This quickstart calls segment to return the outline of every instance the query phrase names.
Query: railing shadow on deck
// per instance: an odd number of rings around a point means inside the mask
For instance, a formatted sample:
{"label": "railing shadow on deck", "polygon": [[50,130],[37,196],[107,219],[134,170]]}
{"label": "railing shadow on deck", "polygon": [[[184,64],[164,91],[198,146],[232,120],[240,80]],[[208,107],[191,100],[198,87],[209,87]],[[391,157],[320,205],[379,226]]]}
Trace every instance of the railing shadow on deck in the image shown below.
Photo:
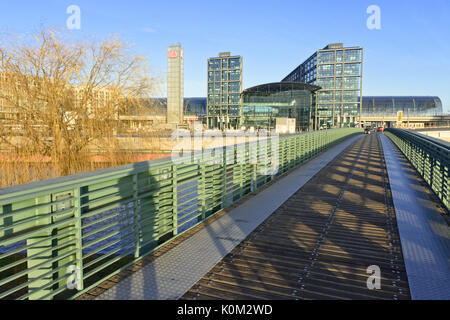
{"label": "railing shadow on deck", "polygon": [[[317,272],[317,267],[321,267],[321,277],[324,288],[328,288],[328,300],[340,296],[352,296],[351,292],[345,292],[350,284],[360,291],[352,295],[356,299],[386,298],[386,291],[380,293],[368,290],[366,286],[367,277],[361,277],[365,272],[367,267],[372,264],[380,264],[383,276],[393,273],[389,265],[389,259],[381,259],[375,256],[365,258],[361,265],[361,255],[358,255],[352,245],[347,246],[344,240],[338,242],[328,239],[329,243],[342,250],[341,257],[338,253],[332,262],[326,265],[318,259],[314,268],[315,255],[313,248],[321,233],[330,213],[325,213],[316,208],[310,207],[305,203],[303,209],[308,211],[307,217],[299,215],[295,211],[295,195],[308,197],[308,190],[321,195],[321,200],[332,208],[336,205],[337,195],[322,188],[313,183],[321,176],[315,176],[306,189],[301,189],[271,216],[266,221],[261,228],[261,233],[257,232],[247,239],[238,248],[244,252],[244,257],[230,253],[219,265],[217,269],[206,276],[213,282],[218,280],[225,291],[231,290],[230,296],[239,299],[295,299],[301,295],[300,287],[306,282],[306,290],[315,290],[307,280],[309,273]],[[344,208],[337,208],[348,214],[355,224],[353,229],[337,220],[332,227],[342,230],[342,237],[356,238],[367,243],[373,252],[389,252],[388,242],[381,243],[365,235],[364,228],[376,226],[360,217],[355,213]],[[339,166],[333,166],[331,171],[327,171],[327,180],[334,185],[344,186],[351,170],[358,171],[354,166],[340,164]],[[378,200],[375,195],[370,193],[361,197],[362,204],[360,208],[361,212],[373,212],[382,220],[388,220],[386,214],[374,212],[370,207],[366,205],[366,201]],[[374,158],[370,153],[360,150],[352,153],[344,152],[346,159],[358,159],[366,164]],[[383,287],[392,286],[390,277],[384,277],[381,282]],[[352,179],[360,180],[364,184],[375,182],[352,174]],[[295,231],[297,224],[301,225],[301,229],[308,228],[309,233]],[[283,229],[281,225],[290,219],[289,230]],[[352,282],[341,280],[343,273],[348,278],[356,279]],[[317,217],[323,217],[323,225],[318,225]],[[266,277],[265,281],[261,281],[256,286],[254,281]],[[346,289],[339,288],[339,283],[346,284]],[[298,294],[292,291],[292,287],[298,287]],[[220,273],[221,267],[225,267],[225,274]],[[318,298],[323,291],[318,290]],[[384,192],[381,196],[384,204]],[[235,283],[231,287],[226,284]],[[391,291],[393,296],[397,292]],[[346,172],[340,169],[348,169]]]}

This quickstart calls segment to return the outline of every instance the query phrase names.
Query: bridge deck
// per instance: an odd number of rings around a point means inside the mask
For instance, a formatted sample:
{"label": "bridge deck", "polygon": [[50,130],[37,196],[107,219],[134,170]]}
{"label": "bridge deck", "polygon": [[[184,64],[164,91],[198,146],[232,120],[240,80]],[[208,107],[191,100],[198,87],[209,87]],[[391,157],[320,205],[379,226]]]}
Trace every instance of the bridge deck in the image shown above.
{"label": "bridge deck", "polygon": [[[410,295],[388,180],[381,143],[378,135],[364,136],[343,152],[298,191],[186,293],[182,299],[409,299]],[[373,265],[379,266],[381,273],[381,290],[369,290],[367,286],[367,268]]]}
{"label": "bridge deck", "polygon": [[[136,265],[136,271],[116,284],[111,280],[104,287],[93,290],[80,298],[115,299],[232,299],[419,299],[423,298],[450,299],[447,287],[449,271],[450,238],[448,225],[417,179],[417,175],[401,154],[393,149],[384,136],[376,134],[351,138],[298,168],[272,185],[253,195],[195,233],[168,245],[169,249],[147,264]],[[368,290],[368,266],[378,266],[381,271],[381,290]],[[401,171],[405,171],[409,178],[397,178]],[[414,211],[408,208],[408,200],[414,207]]]}
{"label": "bridge deck", "polygon": [[445,210],[436,205],[439,201],[431,201],[435,197],[429,189],[425,189],[418,180],[416,170],[408,164],[406,159],[387,137],[381,136],[394,203],[406,268],[412,299],[450,299],[450,241],[450,228],[444,218]]}

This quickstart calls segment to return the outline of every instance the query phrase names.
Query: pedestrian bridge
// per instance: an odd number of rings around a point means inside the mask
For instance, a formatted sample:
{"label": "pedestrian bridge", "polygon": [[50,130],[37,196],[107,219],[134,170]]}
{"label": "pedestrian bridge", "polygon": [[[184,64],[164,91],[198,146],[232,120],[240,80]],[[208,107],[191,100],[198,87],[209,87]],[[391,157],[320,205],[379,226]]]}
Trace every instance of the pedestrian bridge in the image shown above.
{"label": "pedestrian bridge", "polygon": [[212,151],[206,160],[201,152],[190,155],[190,162],[176,163],[167,158],[8,188],[0,190],[0,299],[298,299],[450,299],[450,233],[448,223],[449,144],[416,133],[391,128],[383,134],[363,135],[361,129],[336,129],[283,137],[278,141],[254,142]]}

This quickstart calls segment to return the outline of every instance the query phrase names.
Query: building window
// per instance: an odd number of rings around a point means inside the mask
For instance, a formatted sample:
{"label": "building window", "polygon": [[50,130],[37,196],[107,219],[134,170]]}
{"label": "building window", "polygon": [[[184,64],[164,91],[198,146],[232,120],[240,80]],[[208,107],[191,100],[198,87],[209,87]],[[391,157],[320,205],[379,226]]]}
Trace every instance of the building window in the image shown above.
{"label": "building window", "polygon": [[343,65],[341,64],[336,64],[336,75],[342,75],[343,73]]}
{"label": "building window", "polygon": [[229,76],[229,80],[235,81],[239,81],[240,79],[240,71],[238,70],[232,70],[231,72],[230,70]]}
{"label": "building window", "polygon": [[345,59],[344,57],[345,62],[352,62],[361,61],[361,50],[359,49],[353,49],[351,50],[345,50]]}
{"label": "building window", "polygon": [[228,82],[222,82],[221,87],[223,93],[227,93]]}
{"label": "building window", "polygon": [[214,89],[214,93],[216,94],[220,94],[220,91],[221,87],[220,83],[215,83]]}
{"label": "building window", "polygon": [[319,102],[332,102],[333,100],[333,91],[322,91],[318,93],[318,98]]}
{"label": "building window", "polygon": [[319,77],[328,76],[333,76],[334,74],[334,65],[319,65],[318,71],[318,75]]}
{"label": "building window", "polygon": [[229,68],[232,69],[240,69],[240,58],[231,58],[233,59],[229,59]]}
{"label": "building window", "polygon": [[238,105],[234,105],[229,107],[229,112],[230,116],[239,116],[240,114],[240,106]]}
{"label": "building window", "polygon": [[345,104],[344,103],[343,108],[344,115],[349,116],[355,116],[359,115],[360,107],[360,105],[358,104]]}
{"label": "building window", "polygon": [[219,70],[220,68],[220,60],[216,59],[211,59],[213,60],[209,60],[208,67],[211,70]]}
{"label": "building window", "polygon": [[349,64],[345,64],[344,69],[344,74],[347,75],[360,75],[361,68],[359,63],[351,63]]}
{"label": "building window", "polygon": [[230,82],[229,85],[229,91],[232,92],[236,92],[240,93],[240,83],[238,82]]}
{"label": "building window", "polygon": [[344,78],[344,88],[347,89],[360,89],[360,77],[348,77]]}
{"label": "building window", "polygon": [[236,104],[240,102],[240,98],[239,94],[230,94],[229,97],[229,103],[232,104]]}
{"label": "building window", "polygon": [[336,62],[343,62],[343,52],[341,51],[337,51],[336,54]]}
{"label": "building window", "polygon": [[319,64],[328,63],[333,63],[335,62],[334,51],[330,51],[328,52],[319,52],[318,57],[318,62]]}
{"label": "building window", "polygon": [[318,86],[319,86],[323,89],[333,89],[334,87],[334,78],[322,78],[318,80]]}
{"label": "building window", "polygon": [[344,101],[347,102],[359,102],[359,98],[360,92],[357,90],[353,90],[349,91],[344,91]]}
{"label": "building window", "polygon": [[333,105],[331,104],[318,104],[317,108],[319,116],[331,116],[332,114]]}

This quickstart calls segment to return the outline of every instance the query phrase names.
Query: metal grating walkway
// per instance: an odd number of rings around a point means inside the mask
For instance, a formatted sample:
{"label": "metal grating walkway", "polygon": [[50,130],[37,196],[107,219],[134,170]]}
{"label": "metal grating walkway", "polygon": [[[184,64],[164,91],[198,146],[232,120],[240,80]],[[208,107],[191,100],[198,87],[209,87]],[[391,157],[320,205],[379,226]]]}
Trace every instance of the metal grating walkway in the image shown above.
{"label": "metal grating walkway", "polygon": [[[299,190],[187,292],[181,299],[410,299],[410,295],[388,180],[381,143],[378,135],[363,136],[343,152]],[[371,290],[367,289],[367,267],[377,265],[381,270],[381,290]]]}
{"label": "metal grating walkway", "polygon": [[432,299],[450,299],[450,243],[450,229],[444,218],[425,192],[425,187],[420,184],[415,169],[387,137],[381,136],[383,147],[386,152],[386,162],[401,239],[406,269],[408,276],[412,300]]}

